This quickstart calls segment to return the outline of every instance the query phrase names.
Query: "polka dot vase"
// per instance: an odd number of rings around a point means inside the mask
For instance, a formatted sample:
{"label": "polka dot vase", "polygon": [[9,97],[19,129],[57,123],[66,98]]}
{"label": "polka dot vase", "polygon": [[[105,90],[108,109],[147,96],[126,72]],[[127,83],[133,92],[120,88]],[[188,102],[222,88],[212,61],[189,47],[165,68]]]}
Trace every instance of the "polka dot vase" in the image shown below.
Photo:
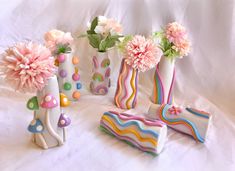
{"label": "polka dot vase", "polygon": [[76,101],[79,100],[80,96],[80,91],[82,87],[82,85],[80,81],[80,76],[78,68],[79,59],[77,56],[73,55],[74,53],[72,52],[70,53],[63,53],[59,54],[56,58],[56,62],[58,66],[58,76],[57,74],[59,85],[59,89],[61,93],[65,94],[68,98],[68,99],[72,101]]}
{"label": "polka dot vase", "polygon": [[110,73],[111,69],[110,68],[110,60],[108,57],[108,56],[107,52],[97,52],[92,58],[93,67],[92,70],[92,77],[90,85],[90,89],[93,94],[98,95],[106,95],[108,92],[110,85],[111,87]]}

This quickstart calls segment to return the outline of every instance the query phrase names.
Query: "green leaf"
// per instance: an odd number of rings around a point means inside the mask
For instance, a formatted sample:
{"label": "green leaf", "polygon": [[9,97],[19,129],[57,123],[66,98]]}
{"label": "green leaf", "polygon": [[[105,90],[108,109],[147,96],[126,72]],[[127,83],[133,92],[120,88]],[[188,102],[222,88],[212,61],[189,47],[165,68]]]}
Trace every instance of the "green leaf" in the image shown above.
{"label": "green leaf", "polygon": [[91,26],[90,30],[93,31],[95,30],[95,28],[98,24],[98,17],[95,17],[91,24]]}
{"label": "green leaf", "polygon": [[116,38],[111,38],[111,37],[107,39],[106,42],[106,46],[107,48],[111,48],[111,47],[115,46],[115,44],[118,39]]}
{"label": "green leaf", "polygon": [[123,54],[124,52],[124,50],[127,43],[131,40],[132,40],[133,36],[131,35],[127,35],[129,36],[125,36],[123,40],[118,44],[118,48]]}
{"label": "green leaf", "polygon": [[92,47],[94,48],[98,48],[99,50],[99,46],[101,41],[101,36],[97,34],[91,34],[89,35],[88,36],[89,42]]}
{"label": "green leaf", "polygon": [[109,34],[105,39],[101,40],[99,47],[99,51],[101,52],[105,52],[107,49],[112,47],[115,46],[116,42],[121,41],[118,39],[122,36],[118,35],[114,35],[112,36]]}
{"label": "green leaf", "polygon": [[105,52],[107,48],[107,43],[106,39],[105,39],[101,41],[99,47],[99,51],[101,52]]}
{"label": "green leaf", "polygon": [[95,30],[94,32],[95,29],[98,24],[98,17],[95,17],[92,22],[91,25],[90,30],[87,30],[87,34],[89,35],[90,34],[96,34]]}
{"label": "green leaf", "polygon": [[96,34],[94,30],[88,30],[87,32],[88,36],[90,34]]}

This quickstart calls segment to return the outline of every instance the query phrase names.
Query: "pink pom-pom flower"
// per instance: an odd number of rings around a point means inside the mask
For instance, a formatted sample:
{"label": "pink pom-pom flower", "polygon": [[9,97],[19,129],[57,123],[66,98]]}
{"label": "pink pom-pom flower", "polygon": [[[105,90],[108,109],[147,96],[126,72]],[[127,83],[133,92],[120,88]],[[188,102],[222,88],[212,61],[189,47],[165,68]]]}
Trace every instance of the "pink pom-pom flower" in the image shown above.
{"label": "pink pom-pom flower", "polygon": [[163,52],[163,56],[173,60],[176,58],[181,58],[189,54],[191,46],[186,30],[183,26],[176,22],[171,22],[173,23],[168,23],[164,29],[164,30],[157,32],[154,33],[154,34],[158,39],[159,45]]}
{"label": "pink pom-pom flower", "polygon": [[156,66],[159,61],[160,61],[162,54],[162,52],[160,48],[158,48],[152,39],[146,39],[144,36],[136,35],[128,42],[127,43],[124,48],[124,55],[126,63],[130,65],[132,68],[137,69],[142,72],[144,72]]}
{"label": "pink pom-pom flower", "polygon": [[167,24],[165,31],[166,38],[170,41],[169,42],[173,43],[172,49],[173,49],[177,52],[178,52],[181,57],[184,56],[188,55],[188,54],[190,51],[190,43],[188,39],[186,30],[183,26],[176,22],[171,23]]}
{"label": "pink pom-pom flower", "polygon": [[54,60],[49,49],[44,46],[35,43],[30,42],[26,43],[18,43],[14,46],[9,48],[1,55],[0,66],[0,75],[4,76],[5,81],[11,85],[15,89],[22,92],[34,92],[38,90],[42,90],[42,89],[46,84],[48,79],[53,76],[55,71]]}
{"label": "pink pom-pom flower", "polygon": [[57,55],[61,53],[66,53],[71,51],[71,44],[72,44],[74,40],[70,32],[65,32],[58,30],[54,29],[45,33],[44,37],[45,41],[45,45],[50,49],[52,53]]}

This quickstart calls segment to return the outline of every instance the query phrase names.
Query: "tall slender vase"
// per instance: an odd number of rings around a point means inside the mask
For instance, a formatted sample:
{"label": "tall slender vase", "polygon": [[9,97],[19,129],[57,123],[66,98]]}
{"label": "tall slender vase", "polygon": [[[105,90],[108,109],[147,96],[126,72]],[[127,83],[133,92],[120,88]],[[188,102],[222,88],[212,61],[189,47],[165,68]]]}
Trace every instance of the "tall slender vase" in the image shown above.
{"label": "tall slender vase", "polygon": [[158,65],[156,67],[154,78],[153,91],[152,96],[151,98],[153,103],[158,104],[172,104],[173,100],[173,90],[175,78],[175,61],[163,56],[160,61]]}
{"label": "tall slender vase", "polygon": [[47,149],[53,147],[62,145],[64,142],[65,137],[64,136],[63,128],[60,128],[58,125],[61,115],[60,106],[60,99],[58,83],[57,78],[58,77],[54,76],[48,80],[48,84],[43,88],[43,90],[37,92],[37,96],[35,96],[28,101],[27,106],[29,109],[34,110],[34,118],[28,127],[28,129],[32,134],[33,132],[33,142],[39,146],[44,149]]}
{"label": "tall slender vase", "polygon": [[80,93],[79,91],[82,87],[82,85],[80,81],[80,75],[78,72],[78,68],[77,63],[78,65],[79,61],[78,57],[74,56],[73,53],[73,52],[69,53],[63,53],[57,56],[58,68],[58,75],[59,89],[61,93],[65,94],[68,98],[69,100],[74,101],[78,100],[80,97]]}
{"label": "tall slender vase", "polygon": [[110,60],[108,57],[108,56],[107,52],[97,52],[96,55],[93,56],[92,60],[93,64],[92,73],[92,80],[90,84],[90,89],[93,94],[98,95],[106,95],[108,92],[109,87],[111,86],[110,73],[111,72],[110,65]]}
{"label": "tall slender vase", "polygon": [[114,102],[116,106],[122,109],[130,109],[135,107],[137,103],[138,85],[138,70],[134,69],[129,65],[125,62],[125,59],[123,59],[121,65],[118,79],[117,83],[116,94],[115,92]]}

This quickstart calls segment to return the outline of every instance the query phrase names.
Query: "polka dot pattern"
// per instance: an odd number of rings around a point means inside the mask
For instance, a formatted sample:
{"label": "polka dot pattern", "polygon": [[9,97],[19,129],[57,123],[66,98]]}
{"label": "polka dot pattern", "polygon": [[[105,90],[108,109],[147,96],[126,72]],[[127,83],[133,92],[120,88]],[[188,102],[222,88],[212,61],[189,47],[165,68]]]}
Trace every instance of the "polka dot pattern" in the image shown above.
{"label": "polka dot pattern", "polygon": [[59,71],[59,73],[60,77],[65,78],[67,76],[67,72],[66,71],[62,69],[62,70]]}
{"label": "polka dot pattern", "polygon": [[65,83],[64,84],[64,89],[67,90],[71,90],[72,86],[71,83],[67,82]]}

